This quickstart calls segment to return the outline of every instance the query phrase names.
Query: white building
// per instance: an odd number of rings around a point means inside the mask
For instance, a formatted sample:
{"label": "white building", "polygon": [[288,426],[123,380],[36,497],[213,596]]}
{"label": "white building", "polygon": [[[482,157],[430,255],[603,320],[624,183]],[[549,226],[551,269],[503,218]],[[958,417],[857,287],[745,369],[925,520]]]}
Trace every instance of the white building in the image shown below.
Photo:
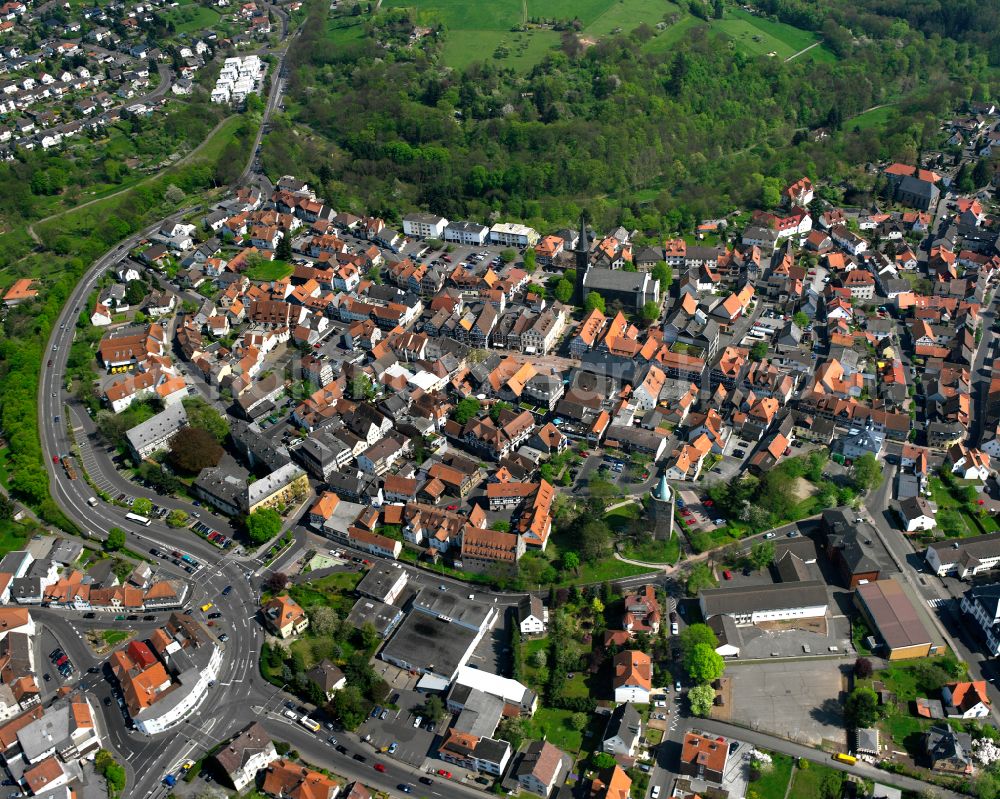
{"label": "white building", "polygon": [[460,221],[448,223],[444,231],[444,241],[471,246],[484,246],[489,238],[490,230],[487,226],[472,222]]}
{"label": "white building", "polygon": [[519,626],[522,636],[535,635],[541,635],[545,633],[548,617],[548,609],[544,607],[542,601],[539,597],[530,594],[521,600],[518,606],[519,618]]}
{"label": "white building", "polygon": [[497,223],[490,230],[490,243],[499,246],[522,248],[535,245],[539,239],[538,232],[527,226],[515,223]]}
{"label": "white building", "polygon": [[737,626],[752,625],[768,621],[780,621],[803,618],[820,618],[825,616],[828,608],[828,597],[824,581],[811,580],[761,585],[707,589],[699,591],[699,601],[703,616],[707,620],[719,614],[730,615]]}
{"label": "white building", "polygon": [[961,608],[966,617],[970,617],[980,627],[987,650],[994,657],[1000,655],[1000,582],[971,588],[964,594],[961,603]]}
{"label": "white building", "polygon": [[260,92],[263,79],[266,72],[266,64],[256,55],[249,55],[244,57],[232,57],[226,59],[220,72],[211,96],[212,102],[220,103],[229,102],[236,104],[244,101],[249,94]]}
{"label": "white building", "polygon": [[983,535],[939,542],[929,545],[925,553],[925,558],[932,571],[939,576],[956,576],[960,579],[965,579],[995,568],[1000,562],[1000,533]]}
{"label": "white building", "polygon": [[273,743],[262,726],[254,720],[216,754],[215,758],[222,770],[228,777],[231,784],[237,791],[241,791],[254,782],[258,772],[279,758]]}
{"label": "white building", "polygon": [[443,237],[445,229],[449,224],[447,219],[437,215],[426,213],[412,213],[403,217],[403,235],[420,238],[434,238],[439,239]]}
{"label": "white building", "polygon": [[[201,705],[209,692],[209,684],[216,680],[222,660],[222,650],[213,643],[202,643],[194,653],[199,656],[204,651],[208,653],[207,657],[190,657],[191,665],[177,674],[173,689],[161,695],[159,699],[133,716],[136,728],[147,735],[153,735],[170,729],[181,723]],[[174,640],[168,647],[168,658],[179,660],[189,652]]]}
{"label": "white building", "polygon": [[932,503],[920,496],[915,496],[901,501],[899,507],[899,514],[905,531],[909,533],[930,530],[935,526],[935,519],[936,509]]}
{"label": "white building", "polygon": [[184,405],[180,402],[173,402],[163,411],[127,431],[126,436],[130,449],[137,460],[143,460],[155,452],[167,448],[170,440],[178,432],[189,424]]}

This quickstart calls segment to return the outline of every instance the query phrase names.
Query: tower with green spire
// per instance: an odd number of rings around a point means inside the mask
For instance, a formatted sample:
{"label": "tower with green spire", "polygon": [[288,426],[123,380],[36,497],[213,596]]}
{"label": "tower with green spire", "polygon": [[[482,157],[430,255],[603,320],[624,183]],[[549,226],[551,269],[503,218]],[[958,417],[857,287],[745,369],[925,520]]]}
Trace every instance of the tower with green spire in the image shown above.
{"label": "tower with green spire", "polygon": [[653,535],[656,539],[669,539],[672,534],[675,508],[672,490],[668,484],[664,473],[661,474],[658,482],[650,493],[649,515],[654,524]]}

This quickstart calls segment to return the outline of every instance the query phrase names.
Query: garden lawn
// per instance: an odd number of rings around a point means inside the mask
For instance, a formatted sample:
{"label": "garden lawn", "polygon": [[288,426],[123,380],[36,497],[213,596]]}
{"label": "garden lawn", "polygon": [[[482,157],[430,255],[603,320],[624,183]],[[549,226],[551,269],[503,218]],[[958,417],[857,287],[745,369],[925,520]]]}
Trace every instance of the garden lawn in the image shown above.
{"label": "garden lawn", "polygon": [[882,722],[882,726],[895,744],[912,754],[918,754],[920,747],[920,735],[932,724],[932,720],[925,720],[909,715],[904,712],[890,716]]}
{"label": "garden lawn", "polygon": [[[605,3],[605,9],[591,22],[587,22],[583,34],[587,38],[596,38],[610,34],[618,30],[627,33],[644,23],[654,27],[668,15],[680,13],[680,8],[673,3],[660,0],[619,0],[611,3]],[[529,14],[538,1],[529,4]]]}
{"label": "garden lawn", "polygon": [[898,115],[898,109],[891,104],[865,112],[844,122],[846,128],[852,129],[856,127],[863,130],[868,128],[884,126],[892,116]]}
{"label": "garden lawn", "polygon": [[775,753],[770,753],[772,758],[772,768],[762,775],[760,779],[751,783],[748,787],[759,799],[784,799],[787,790],[793,762],[791,756]]}
{"label": "garden lawn", "polygon": [[[512,26],[523,23],[525,4],[520,0],[496,0],[490,3],[480,3],[473,0],[390,0],[383,5],[390,7],[406,7],[415,9],[422,24],[437,21],[443,22],[449,31],[477,29],[478,30],[509,31]],[[570,0],[552,0],[557,4],[566,4]],[[580,0],[586,4],[593,4],[596,0]]]}
{"label": "garden lawn", "polygon": [[812,44],[816,43],[818,37],[813,33],[782,22],[776,22],[749,13],[740,8],[726,9],[726,16],[721,20],[716,20],[714,24],[720,26],[729,20],[739,21],[746,28],[753,31],[763,39],[777,43],[772,49],[777,50],[780,57],[787,58]]}
{"label": "garden lawn", "polygon": [[325,32],[325,38],[333,45],[340,47],[349,44],[362,42],[365,38],[365,27],[362,19],[346,18],[335,18],[330,20]]}
{"label": "garden lawn", "polygon": [[[787,799],[814,799],[821,796],[840,796],[843,779],[843,773],[824,765],[810,762],[808,767],[797,769]],[[825,790],[820,787],[825,785]]]}
{"label": "garden lawn", "polygon": [[113,648],[113,647],[129,638],[132,634],[131,632],[123,630],[106,630],[101,632],[101,637],[108,646]]}
{"label": "garden lawn", "polygon": [[609,556],[596,564],[584,564],[581,568],[578,578],[570,575],[558,584],[562,586],[577,584],[601,583],[638,575],[649,573],[650,569],[646,567],[629,564]]}
{"label": "garden lawn", "polygon": [[4,520],[0,522],[0,555],[7,554],[8,552],[21,550],[24,546],[27,540],[27,533],[25,528],[21,525],[11,520]]}
{"label": "garden lawn", "polygon": [[213,9],[199,5],[176,8],[168,13],[168,19],[174,22],[174,34],[189,33],[214,27],[220,19],[220,15]]}
{"label": "garden lawn", "polygon": [[10,477],[9,472],[9,468],[10,452],[8,447],[3,447],[0,451],[0,485],[2,485],[4,489],[9,491],[9,481]]}
{"label": "garden lawn", "polygon": [[540,707],[526,726],[526,731],[529,738],[538,740],[544,738],[557,747],[572,754],[577,752],[581,749],[583,740],[582,732],[572,729],[569,725],[573,712],[568,710]]}
{"label": "garden lawn", "polygon": [[622,553],[623,557],[648,563],[665,564],[673,564],[677,562],[680,556],[680,542],[676,532],[668,540],[656,539],[650,540],[638,545],[626,547]]}
{"label": "garden lawn", "polygon": [[538,17],[552,19],[578,19],[586,26],[615,6],[630,10],[639,3],[634,0],[527,0],[528,19]]}
{"label": "garden lawn", "polygon": [[630,521],[640,518],[641,508],[636,504],[628,504],[607,512],[605,520],[610,528],[616,532],[620,532],[627,528]]}
{"label": "garden lawn", "polygon": [[940,665],[947,676],[949,670],[949,658],[953,657],[950,653],[931,658],[923,658],[919,660],[895,663],[875,673],[875,678],[881,680],[887,689],[895,693],[900,703],[910,702],[919,696],[927,696],[932,694],[943,685],[954,680],[946,678],[942,680],[941,685],[923,685],[925,693],[921,693],[921,688],[918,684],[918,671],[932,665]]}
{"label": "garden lawn", "polygon": [[[447,66],[460,70],[475,62],[484,62],[503,67],[509,67],[519,72],[526,72],[541,61],[559,42],[559,34],[551,30],[533,30],[517,32],[473,29],[469,30],[447,30],[442,51],[442,58]],[[494,57],[505,52],[501,57]]]}
{"label": "garden lawn", "polygon": [[294,585],[289,590],[290,596],[303,607],[308,607],[316,605],[326,605],[334,608],[343,615],[349,612],[354,603],[353,592],[360,581],[362,574],[354,572],[340,572],[328,575],[322,578]]}
{"label": "garden lawn", "polygon": [[292,274],[294,267],[285,261],[281,260],[273,260],[259,263],[249,268],[245,273],[250,280],[257,281],[270,281],[281,280]]}

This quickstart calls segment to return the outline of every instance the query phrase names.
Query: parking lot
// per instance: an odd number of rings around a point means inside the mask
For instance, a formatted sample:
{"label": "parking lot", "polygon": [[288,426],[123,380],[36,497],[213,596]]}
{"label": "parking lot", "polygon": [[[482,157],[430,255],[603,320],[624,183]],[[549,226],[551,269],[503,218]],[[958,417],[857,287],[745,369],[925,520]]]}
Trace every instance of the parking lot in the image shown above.
{"label": "parking lot", "polygon": [[[376,750],[385,755],[420,768],[428,756],[436,736],[436,731],[427,729],[429,722],[422,719],[419,726],[415,728],[414,723],[419,716],[416,710],[424,700],[423,696],[415,692],[401,691],[397,704],[399,709],[385,709],[386,719],[369,717],[358,730],[358,734]],[[390,754],[388,750],[396,744],[395,751]],[[439,725],[448,723],[446,718]]]}
{"label": "parking lot", "polygon": [[731,679],[733,703],[729,710],[732,720],[756,730],[773,733],[782,737],[818,746],[827,740],[843,747],[845,734],[843,725],[841,697],[844,681],[841,669],[850,665],[848,660],[827,659],[802,661],[780,661],[729,666],[725,674]]}
{"label": "parking lot", "polygon": [[676,517],[677,523],[689,532],[710,531],[726,523],[724,519],[719,518],[715,513],[710,499],[702,499],[696,492],[689,490],[681,490],[677,492],[678,506]]}

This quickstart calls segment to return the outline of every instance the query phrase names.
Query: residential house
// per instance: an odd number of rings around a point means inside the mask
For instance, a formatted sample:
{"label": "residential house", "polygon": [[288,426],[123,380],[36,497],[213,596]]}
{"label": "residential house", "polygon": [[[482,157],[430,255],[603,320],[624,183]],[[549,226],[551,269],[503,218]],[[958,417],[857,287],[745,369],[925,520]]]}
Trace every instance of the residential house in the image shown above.
{"label": "residential house", "polygon": [[650,656],[638,650],[626,650],[617,654],[613,659],[613,669],[612,684],[615,702],[620,703],[631,703],[648,704],[650,700],[650,694],[652,690],[652,668]]}
{"label": "residential house", "polygon": [[309,626],[309,619],[302,607],[287,595],[281,595],[273,598],[263,606],[262,613],[265,624],[271,632],[281,638],[288,638],[302,633]]}
{"label": "residential house", "polygon": [[617,756],[631,759],[637,754],[642,735],[642,719],[640,714],[633,704],[625,703],[616,706],[610,716],[603,737],[601,746],[603,752]]}
{"label": "residential house", "polygon": [[567,754],[546,741],[530,741],[524,749],[511,773],[516,779],[521,788],[544,799],[563,781],[568,774],[572,760]]}
{"label": "residential house", "polygon": [[970,682],[961,682],[947,685],[942,688],[942,701],[948,717],[966,719],[985,718],[990,715],[990,707],[991,703],[987,691],[987,685],[985,681],[974,681]]}

